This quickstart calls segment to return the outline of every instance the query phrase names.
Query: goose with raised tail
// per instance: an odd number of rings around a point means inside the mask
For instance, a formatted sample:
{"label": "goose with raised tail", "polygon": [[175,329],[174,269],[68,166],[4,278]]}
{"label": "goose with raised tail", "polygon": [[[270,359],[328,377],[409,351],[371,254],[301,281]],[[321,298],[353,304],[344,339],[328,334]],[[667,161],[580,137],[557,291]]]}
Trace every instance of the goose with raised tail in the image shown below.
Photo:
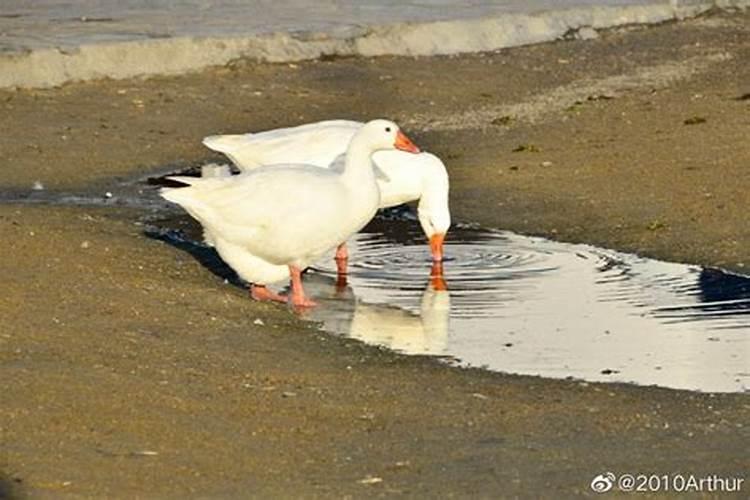
{"label": "goose with raised tail", "polygon": [[300,271],[366,225],[380,206],[380,195],[371,158],[375,151],[397,148],[412,153],[419,152],[418,148],[403,134],[395,123],[385,120],[372,120],[353,135],[346,151],[343,168],[328,170],[309,165],[291,163],[254,170],[230,177],[202,178],[172,177],[189,185],[185,187],[162,189],[161,194],[165,199],[178,204],[202,224],[206,235],[224,261],[236,271],[239,276],[252,284],[253,297],[261,299],[282,299],[264,288],[265,284],[291,276],[291,302],[297,306],[313,306],[313,302],[304,297]]}
{"label": "goose with raised tail", "polygon": [[[337,170],[343,168],[345,151],[350,140],[364,125],[360,122],[345,120],[330,120],[293,127],[240,135],[216,135],[207,137],[202,141],[208,148],[223,153],[242,171],[248,171],[260,166],[288,163],[304,163]],[[451,223],[448,200],[449,180],[445,166],[439,158],[429,153],[412,154],[401,151],[383,150],[373,155],[381,197],[379,208],[385,208],[412,201],[418,200],[418,216],[421,226],[429,240],[433,261],[443,261],[443,241]]]}

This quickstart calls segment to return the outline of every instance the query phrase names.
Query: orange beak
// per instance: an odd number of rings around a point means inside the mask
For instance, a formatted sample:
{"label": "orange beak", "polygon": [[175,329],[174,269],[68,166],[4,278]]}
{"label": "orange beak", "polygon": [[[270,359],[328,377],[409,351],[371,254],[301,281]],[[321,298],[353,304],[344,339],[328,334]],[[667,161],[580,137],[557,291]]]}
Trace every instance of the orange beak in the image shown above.
{"label": "orange beak", "polygon": [[405,151],[412,153],[419,153],[420,149],[404,134],[399,130],[396,135],[396,139],[393,146],[397,149]]}
{"label": "orange beak", "polygon": [[434,262],[441,262],[443,259],[443,245],[445,234],[435,234],[430,237],[430,245],[432,256]]}
{"label": "orange beak", "polygon": [[430,283],[432,287],[435,291],[447,291],[447,284],[443,276],[443,266],[442,262],[433,262],[431,270],[430,279]]}

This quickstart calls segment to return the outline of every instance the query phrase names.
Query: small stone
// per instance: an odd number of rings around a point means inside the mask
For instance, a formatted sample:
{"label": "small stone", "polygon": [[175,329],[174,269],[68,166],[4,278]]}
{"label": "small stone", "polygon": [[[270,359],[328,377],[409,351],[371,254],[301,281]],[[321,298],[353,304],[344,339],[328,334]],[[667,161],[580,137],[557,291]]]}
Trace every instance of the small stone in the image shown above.
{"label": "small stone", "polygon": [[554,164],[550,161],[543,161],[541,164],[542,167],[549,167],[553,165]]}
{"label": "small stone", "polygon": [[383,479],[379,477],[372,476],[368,476],[358,481],[360,484],[364,484],[369,485],[378,484],[383,482]]}
{"label": "small stone", "polygon": [[80,246],[83,249],[88,249],[90,246],[90,244],[88,240],[86,240],[82,242]]}
{"label": "small stone", "polygon": [[108,199],[112,198],[113,197],[113,193],[112,193],[108,191],[109,192],[105,192],[104,197]]}
{"label": "small stone", "polygon": [[32,190],[36,191],[40,191],[45,189],[44,186],[41,182],[37,180],[37,181],[34,182],[32,186]]}
{"label": "small stone", "polygon": [[589,40],[598,38],[598,34],[596,30],[589,26],[584,26],[579,29],[577,33],[576,38],[580,40]]}
{"label": "small stone", "polygon": [[541,150],[536,145],[532,144],[520,144],[511,151],[514,152],[538,152]]}
{"label": "small stone", "polygon": [[706,123],[706,118],[698,116],[694,116],[687,119],[685,119],[683,123],[686,125],[693,125]]}
{"label": "small stone", "polygon": [[264,321],[259,318],[258,318],[253,321],[253,324],[261,326],[265,325]]}
{"label": "small stone", "polygon": [[666,228],[667,226],[664,222],[657,220],[655,220],[646,225],[646,229],[650,231],[656,231],[661,230]]}
{"label": "small stone", "polygon": [[505,126],[509,125],[510,123],[513,119],[513,117],[509,115],[503,115],[492,120],[491,123],[492,125]]}

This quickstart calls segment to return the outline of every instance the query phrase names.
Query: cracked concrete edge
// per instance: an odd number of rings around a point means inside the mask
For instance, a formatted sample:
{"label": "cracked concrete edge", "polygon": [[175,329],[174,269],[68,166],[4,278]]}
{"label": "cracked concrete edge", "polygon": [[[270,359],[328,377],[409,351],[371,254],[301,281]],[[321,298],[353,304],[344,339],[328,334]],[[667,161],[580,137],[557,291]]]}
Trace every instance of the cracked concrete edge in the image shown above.
{"label": "cracked concrete edge", "polygon": [[74,49],[47,48],[23,52],[7,52],[0,55],[0,89],[17,88],[48,88],[75,81],[83,81],[107,78],[114,79],[180,74],[226,64],[239,58],[269,62],[290,62],[317,58],[327,55],[368,57],[386,55],[419,56],[442,55],[486,51],[550,41],[582,28],[602,29],[635,24],[651,24],[694,17],[715,8],[726,9],[743,9],[750,5],[750,0],[671,0],[663,3],[618,7],[575,8],[530,14],[511,14],[490,18],[372,26],[350,31],[348,37],[337,33],[278,33],[240,37],[183,37],[82,45]]}

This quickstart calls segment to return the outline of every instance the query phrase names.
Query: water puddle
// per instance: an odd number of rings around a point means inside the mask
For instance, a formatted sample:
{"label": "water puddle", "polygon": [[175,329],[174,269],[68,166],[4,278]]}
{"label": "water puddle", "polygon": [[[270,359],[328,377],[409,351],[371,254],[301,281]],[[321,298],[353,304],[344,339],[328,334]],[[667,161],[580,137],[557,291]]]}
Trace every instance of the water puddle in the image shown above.
{"label": "water puddle", "polygon": [[321,305],[306,316],[321,322],[326,330],[405,353],[446,356],[461,364],[505,372],[594,381],[621,382],[714,392],[745,392],[750,388],[750,278],[698,267],[652,260],[583,245],[570,245],[503,232],[461,227],[452,229],[446,248],[444,274],[448,290],[438,290],[431,284],[429,254],[416,223],[378,220],[350,241],[350,274],[346,288],[336,286],[334,262],[327,260],[307,274],[304,287]]}
{"label": "water puddle", "polygon": [[[348,285],[337,286],[334,260],[328,257],[304,275],[305,291],[321,305],[303,314],[308,319],[321,322],[325,330],[404,353],[438,356],[453,363],[510,373],[611,382],[622,382],[710,392],[747,392],[750,388],[750,278],[717,270],[658,261],[583,245],[574,245],[462,225],[452,227],[447,240],[444,276],[448,290],[437,289],[431,277],[431,263],[422,232],[409,210],[390,210],[351,239]],[[238,284],[238,280],[211,249],[199,244],[200,228],[188,216],[157,198],[155,190],[141,180],[123,186],[113,195],[107,192],[90,195],[53,192],[11,193],[0,200],[30,203],[125,206],[149,211],[147,233],[194,255],[214,273]],[[170,210],[176,217],[163,218]]]}

